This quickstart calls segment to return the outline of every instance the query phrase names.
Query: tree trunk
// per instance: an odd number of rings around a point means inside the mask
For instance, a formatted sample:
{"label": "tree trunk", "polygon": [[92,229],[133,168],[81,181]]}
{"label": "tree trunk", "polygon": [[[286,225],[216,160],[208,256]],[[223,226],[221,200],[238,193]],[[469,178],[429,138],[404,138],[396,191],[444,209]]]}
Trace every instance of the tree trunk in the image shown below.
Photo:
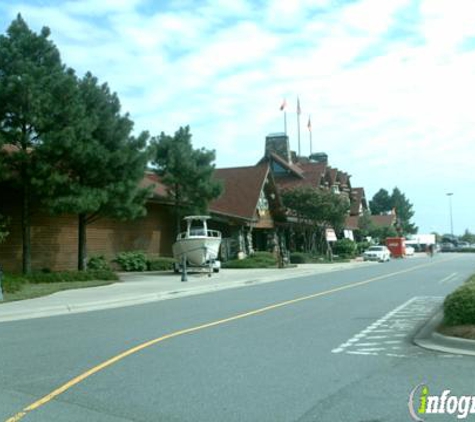
{"label": "tree trunk", "polygon": [[31,274],[31,232],[30,209],[30,198],[29,185],[28,181],[24,180],[23,189],[23,196],[22,200],[23,204],[22,209],[22,264],[23,274]]}
{"label": "tree trunk", "polygon": [[85,271],[87,268],[87,237],[86,239],[87,215],[85,214],[79,214],[78,217],[78,271]]}
{"label": "tree trunk", "polygon": [[180,206],[181,204],[181,197],[179,187],[176,183],[175,188],[175,214],[176,232],[175,237],[176,235],[177,237],[181,230],[181,217],[182,219]]}

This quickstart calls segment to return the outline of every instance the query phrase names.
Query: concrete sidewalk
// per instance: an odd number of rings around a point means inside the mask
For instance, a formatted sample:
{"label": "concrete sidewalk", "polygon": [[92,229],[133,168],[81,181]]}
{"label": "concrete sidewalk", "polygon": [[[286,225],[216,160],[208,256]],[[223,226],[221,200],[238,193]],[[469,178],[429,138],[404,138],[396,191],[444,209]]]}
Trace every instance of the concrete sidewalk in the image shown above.
{"label": "concrete sidewalk", "polygon": [[268,269],[223,269],[218,273],[208,277],[207,273],[189,273],[187,282],[181,282],[181,275],[168,272],[120,273],[121,282],[110,285],[91,288],[85,288],[63,291],[39,298],[5,303],[0,303],[0,322],[37,318],[129,306],[199,294],[215,291],[312,275],[352,269],[364,266],[379,264],[359,261],[353,261],[349,263],[319,264],[301,264],[296,267],[281,269],[274,268]]}

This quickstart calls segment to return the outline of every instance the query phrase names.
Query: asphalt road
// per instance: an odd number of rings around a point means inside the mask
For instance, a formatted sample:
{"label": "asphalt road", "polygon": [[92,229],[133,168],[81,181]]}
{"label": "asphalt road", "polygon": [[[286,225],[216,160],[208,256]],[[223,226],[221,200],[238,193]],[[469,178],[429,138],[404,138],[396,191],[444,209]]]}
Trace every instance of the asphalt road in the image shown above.
{"label": "asphalt road", "polygon": [[[420,326],[433,314],[445,296],[475,271],[475,256],[471,254],[447,254],[429,258],[398,260],[363,268],[253,286],[121,309],[5,323],[0,323],[0,420],[43,421],[116,421],[330,421],[373,422],[410,420],[407,402],[412,389],[424,381],[435,394],[449,388],[453,394],[475,394],[474,358],[431,352],[412,345],[411,339]],[[456,415],[427,415],[426,420],[456,420]]]}

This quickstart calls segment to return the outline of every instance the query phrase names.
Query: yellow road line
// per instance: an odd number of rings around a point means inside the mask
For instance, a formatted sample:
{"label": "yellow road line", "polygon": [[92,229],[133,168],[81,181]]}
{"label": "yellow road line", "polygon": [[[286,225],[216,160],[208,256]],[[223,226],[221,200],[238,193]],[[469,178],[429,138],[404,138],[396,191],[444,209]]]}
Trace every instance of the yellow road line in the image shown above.
{"label": "yellow road line", "polygon": [[321,292],[281,302],[251,311],[197,326],[181,330],[159,337],[136,346],[117,355],[92,368],[78,376],[72,379],[60,387],[36,401],[5,421],[6,422],[18,422],[30,412],[44,405],[89,377],[116,363],[121,360],[140,351],[163,341],[209,328],[263,313],[286,306],[315,298],[332,294],[341,291],[354,288],[402,274],[439,263],[454,259],[454,257],[441,261],[432,261],[426,264],[422,264],[411,268],[379,276],[366,280],[345,285]]}

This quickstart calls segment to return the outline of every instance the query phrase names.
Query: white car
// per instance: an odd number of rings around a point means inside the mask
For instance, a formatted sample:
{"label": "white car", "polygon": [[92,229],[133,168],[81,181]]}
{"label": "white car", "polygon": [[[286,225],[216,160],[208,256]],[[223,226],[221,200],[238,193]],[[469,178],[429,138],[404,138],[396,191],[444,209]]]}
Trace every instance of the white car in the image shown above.
{"label": "white car", "polygon": [[407,245],[405,247],[405,255],[408,256],[412,256],[414,255],[415,251],[414,247]]}
{"label": "white car", "polygon": [[390,253],[389,249],[385,246],[371,246],[370,248],[363,253],[363,260],[366,261],[377,261],[382,262],[389,261],[390,259]]}

